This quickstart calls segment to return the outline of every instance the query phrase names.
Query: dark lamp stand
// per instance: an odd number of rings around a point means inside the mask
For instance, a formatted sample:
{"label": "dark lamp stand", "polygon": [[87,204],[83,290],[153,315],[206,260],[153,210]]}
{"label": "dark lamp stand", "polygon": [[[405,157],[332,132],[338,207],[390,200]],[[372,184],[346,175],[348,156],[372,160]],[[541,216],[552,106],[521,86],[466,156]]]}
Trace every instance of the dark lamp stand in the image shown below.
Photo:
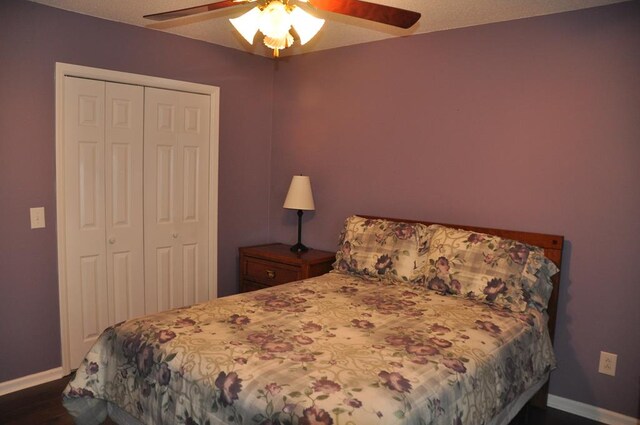
{"label": "dark lamp stand", "polygon": [[293,252],[300,253],[308,251],[308,248],[304,245],[302,244],[301,239],[301,222],[303,213],[302,209],[297,211],[298,219],[298,237],[297,242],[295,245],[291,246],[290,250]]}

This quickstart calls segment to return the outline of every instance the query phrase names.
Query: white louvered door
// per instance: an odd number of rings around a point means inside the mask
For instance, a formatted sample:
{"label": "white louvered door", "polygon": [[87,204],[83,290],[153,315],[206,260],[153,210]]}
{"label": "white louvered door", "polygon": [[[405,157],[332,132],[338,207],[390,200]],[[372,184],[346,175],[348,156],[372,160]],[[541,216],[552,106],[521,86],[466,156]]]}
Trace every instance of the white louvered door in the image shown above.
{"label": "white louvered door", "polygon": [[145,88],[145,181],[155,182],[146,186],[144,195],[145,221],[145,245],[146,313],[170,309],[208,300],[208,211],[210,98],[205,95],[152,88]]}
{"label": "white louvered door", "polygon": [[64,96],[64,178],[65,256],[69,361],[71,367],[77,367],[91,346],[106,327],[129,318],[204,301],[209,298],[208,266],[210,96],[72,77],[65,77]]}
{"label": "white louvered door", "polygon": [[66,258],[70,351],[72,364],[78,364],[103,330],[112,323],[144,313],[144,281],[142,223],[142,123],[143,87],[68,77],[65,87],[65,180]]}

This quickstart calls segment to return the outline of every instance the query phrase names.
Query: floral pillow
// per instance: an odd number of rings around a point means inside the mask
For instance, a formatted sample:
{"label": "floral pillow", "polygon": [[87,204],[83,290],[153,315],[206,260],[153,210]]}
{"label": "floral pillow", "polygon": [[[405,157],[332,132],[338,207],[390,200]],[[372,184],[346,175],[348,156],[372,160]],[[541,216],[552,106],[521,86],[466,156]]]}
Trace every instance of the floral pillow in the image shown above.
{"label": "floral pillow", "polygon": [[428,250],[430,230],[427,226],[417,223],[407,223],[378,219],[368,219],[357,216],[352,216],[347,218],[341,235],[334,268],[338,271],[368,278],[373,278],[392,282],[397,281],[411,282],[417,279],[422,275],[426,262],[426,254]]}
{"label": "floral pillow", "polygon": [[537,304],[546,306],[550,292],[544,282],[538,282],[540,276],[544,276],[541,270],[547,270],[548,264],[555,265],[546,259],[542,249],[515,241],[481,233],[433,225],[431,239],[424,276],[416,281],[441,293],[458,295],[491,303],[504,307],[512,311],[524,312],[533,296]]}
{"label": "floral pillow", "polygon": [[559,270],[556,265],[539,252],[541,249],[530,253],[526,266],[523,272],[523,285],[529,297],[529,304],[541,311],[546,309],[553,290],[553,285],[551,281],[551,277],[556,274]]}

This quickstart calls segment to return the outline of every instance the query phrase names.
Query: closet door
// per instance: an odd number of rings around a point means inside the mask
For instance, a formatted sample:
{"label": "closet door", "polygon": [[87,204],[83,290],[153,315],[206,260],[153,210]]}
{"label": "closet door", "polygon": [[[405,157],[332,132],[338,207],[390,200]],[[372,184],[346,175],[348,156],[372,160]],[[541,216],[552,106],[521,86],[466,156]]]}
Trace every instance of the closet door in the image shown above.
{"label": "closet door", "polygon": [[145,88],[144,172],[145,186],[144,198],[145,218],[145,287],[146,314],[204,301],[208,299],[208,197],[210,96],[151,88]]}
{"label": "closet door", "polygon": [[144,283],[141,192],[142,188],[142,113],[143,91],[141,87],[70,77],[66,77],[64,122],[65,200],[67,297],[71,364],[77,365],[103,330],[111,324],[143,313]]}
{"label": "closet door", "polygon": [[143,108],[144,88],[140,86],[112,83],[106,83],[105,163],[106,213],[106,246],[107,284],[109,296],[109,323],[113,324],[131,318],[144,315],[143,195]]}
{"label": "closet door", "polygon": [[104,163],[104,116],[105,82],[67,77],[65,85],[65,178],[65,214],[67,238],[66,257],[69,336],[71,363],[77,366],[103,329],[109,325],[106,274]]}

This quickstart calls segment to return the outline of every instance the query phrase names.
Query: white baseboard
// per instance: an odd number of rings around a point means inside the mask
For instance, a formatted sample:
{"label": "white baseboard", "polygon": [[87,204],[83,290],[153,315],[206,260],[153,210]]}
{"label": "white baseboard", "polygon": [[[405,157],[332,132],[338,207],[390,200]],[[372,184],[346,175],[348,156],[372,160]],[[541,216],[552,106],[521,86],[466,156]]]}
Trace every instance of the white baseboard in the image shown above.
{"label": "white baseboard", "polygon": [[62,378],[63,376],[62,368],[58,367],[50,370],[45,371],[4,382],[0,382],[0,396],[7,394],[27,388],[45,383]]}
{"label": "white baseboard", "polygon": [[550,407],[583,417],[610,425],[640,425],[640,420],[635,418],[587,404],[561,397],[549,394],[547,404]]}

